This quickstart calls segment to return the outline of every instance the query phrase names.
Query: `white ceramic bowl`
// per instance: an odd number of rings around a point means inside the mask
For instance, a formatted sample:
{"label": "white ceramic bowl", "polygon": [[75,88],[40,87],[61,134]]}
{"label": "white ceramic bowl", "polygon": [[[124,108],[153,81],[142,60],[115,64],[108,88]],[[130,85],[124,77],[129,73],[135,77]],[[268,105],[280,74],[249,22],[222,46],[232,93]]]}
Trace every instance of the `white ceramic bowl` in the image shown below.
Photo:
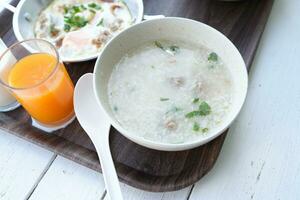
{"label": "white ceramic bowl", "polygon": [[[248,77],[244,60],[237,49],[227,37],[215,29],[205,24],[190,19],[170,17],[166,18],[151,20],[135,25],[124,31],[108,43],[96,63],[94,71],[94,92],[98,102],[105,112],[110,120],[111,124],[122,134],[129,139],[143,146],[157,150],[176,151],[189,149],[197,147],[210,141],[218,136],[227,129],[237,116],[240,111],[245,99],[247,91]],[[208,134],[203,138],[201,137],[197,140],[179,144],[174,144],[162,143],[148,140],[138,135],[123,128],[115,118],[108,101],[107,85],[114,67],[125,54],[131,50],[140,46],[146,42],[158,40],[162,40],[185,41],[206,46],[215,52],[220,56],[231,72],[233,78],[234,90],[233,101],[232,106],[222,124],[215,131]]]}
{"label": "white ceramic bowl", "polygon": [[[16,37],[19,41],[23,41],[23,40],[35,38],[34,33],[34,26],[37,19],[41,11],[47,7],[53,0],[20,0],[16,8],[9,9],[14,12],[13,21],[13,29]],[[144,9],[142,0],[124,0],[128,7],[130,11],[132,16],[135,20],[134,24],[142,21]],[[62,57],[62,61],[67,62],[80,62],[89,60],[97,58],[101,52],[82,57],[74,58]]]}

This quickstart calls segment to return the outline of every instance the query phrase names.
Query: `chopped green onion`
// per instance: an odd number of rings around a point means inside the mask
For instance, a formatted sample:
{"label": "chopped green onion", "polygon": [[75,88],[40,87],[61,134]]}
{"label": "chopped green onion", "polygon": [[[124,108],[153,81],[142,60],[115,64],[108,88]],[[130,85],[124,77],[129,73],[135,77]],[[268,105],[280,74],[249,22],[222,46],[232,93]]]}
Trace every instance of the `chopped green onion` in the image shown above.
{"label": "chopped green onion", "polygon": [[198,110],[193,111],[186,114],[185,117],[188,118],[192,118],[198,116],[205,116],[209,114],[210,114],[211,110],[211,107],[204,101],[202,102],[201,103]]}
{"label": "chopped green onion", "polygon": [[64,11],[64,14],[67,14],[69,9],[69,8],[65,6],[63,7]]}
{"label": "chopped green onion", "polygon": [[204,133],[208,131],[210,129],[206,128],[203,128],[202,131]]}
{"label": "chopped green onion", "polygon": [[208,59],[210,61],[214,61],[214,62],[218,61],[218,55],[214,52],[213,52],[209,54]]}
{"label": "chopped green onion", "polygon": [[205,116],[209,114],[210,114],[211,110],[211,108],[208,104],[208,102],[207,104],[204,100],[203,103],[202,101],[199,107],[199,111],[201,116]]}
{"label": "chopped green onion", "polygon": [[77,13],[81,11],[80,7],[78,6],[72,6],[72,8],[71,8],[74,13]]}
{"label": "chopped green onion", "polygon": [[81,6],[80,4],[80,8],[83,10],[86,10],[87,9],[83,4]]}
{"label": "chopped green onion", "polygon": [[198,123],[196,122],[194,122],[193,129],[193,131],[198,132],[200,129],[200,127]]}
{"label": "chopped green onion", "polygon": [[84,27],[88,22],[84,17],[80,16],[72,15],[74,16],[69,17],[65,16],[64,19],[65,24],[67,24],[72,27],[72,26],[77,27]]}
{"label": "chopped green onion", "polygon": [[104,20],[104,18],[102,18],[96,26],[103,26]]}
{"label": "chopped green onion", "polygon": [[64,30],[65,32],[69,32],[71,28],[71,26],[67,24],[64,24]]}
{"label": "chopped green onion", "polygon": [[194,103],[198,103],[200,99],[198,98],[194,98],[192,102]]}
{"label": "chopped green onion", "polygon": [[[64,9],[64,14],[65,12],[64,19],[65,24],[64,29],[66,32],[70,31],[72,27],[75,27],[80,28],[85,26],[88,22],[88,21],[85,17],[78,15],[83,11],[87,9],[83,4],[79,5],[75,5],[70,7],[65,6]],[[95,12],[94,10],[90,9],[90,12]]]}
{"label": "chopped green onion", "polygon": [[95,14],[97,12],[95,10],[91,9],[89,9],[90,12]]}
{"label": "chopped green onion", "polygon": [[196,116],[200,116],[200,114],[201,116],[200,111],[196,110],[198,111],[193,111],[186,114],[185,117],[188,118],[192,118]]}
{"label": "chopped green onion", "polygon": [[64,14],[66,14],[73,15],[83,11],[84,10],[88,9],[83,5],[81,4],[82,5],[77,5],[79,6],[75,5],[70,7],[71,6],[67,7],[69,6],[64,6]]}
{"label": "chopped green onion", "polygon": [[160,101],[168,101],[170,99],[168,98],[162,98],[161,96]]}
{"label": "chopped green onion", "polygon": [[90,3],[89,5],[88,3],[88,7],[96,9],[96,10],[100,10],[101,8],[102,7],[98,4],[94,3]]}

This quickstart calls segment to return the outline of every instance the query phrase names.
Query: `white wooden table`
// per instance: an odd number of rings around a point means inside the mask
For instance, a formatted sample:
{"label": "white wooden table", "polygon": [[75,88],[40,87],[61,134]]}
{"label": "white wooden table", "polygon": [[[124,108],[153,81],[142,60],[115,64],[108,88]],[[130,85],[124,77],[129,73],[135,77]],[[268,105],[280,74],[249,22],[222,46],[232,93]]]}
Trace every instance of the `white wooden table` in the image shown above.
{"label": "white wooden table", "polygon": [[[300,199],[300,0],[276,0],[272,12],[251,70],[249,91],[246,103],[240,115],[231,128],[226,140],[219,158],[214,168],[204,178],[194,185],[183,190],[169,193],[152,193],[139,190],[122,184],[122,190],[126,200],[150,200],[154,199],[191,200],[203,199],[207,200],[226,199],[270,199],[275,200]],[[99,199],[104,191],[104,185],[102,175],[32,144],[26,142],[0,130],[0,200],[17,200],[21,199],[40,200],[90,200]]]}

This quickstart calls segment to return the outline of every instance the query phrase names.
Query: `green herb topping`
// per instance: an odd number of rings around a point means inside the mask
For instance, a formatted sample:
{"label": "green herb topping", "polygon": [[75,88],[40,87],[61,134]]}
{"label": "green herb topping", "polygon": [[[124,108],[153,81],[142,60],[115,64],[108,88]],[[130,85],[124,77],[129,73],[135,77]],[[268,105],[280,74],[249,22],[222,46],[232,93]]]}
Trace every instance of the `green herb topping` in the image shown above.
{"label": "green herb topping", "polygon": [[81,11],[81,7],[79,6],[74,6],[76,5],[72,6],[69,12],[74,13],[82,12]]}
{"label": "green herb topping", "polygon": [[87,9],[84,5],[80,5],[80,7],[82,10],[86,10]]}
{"label": "green herb topping", "polygon": [[206,115],[210,114],[211,110],[211,107],[208,105],[209,104],[204,101],[200,104],[199,109],[199,110],[202,116],[206,116]]}
{"label": "green herb topping", "polygon": [[198,123],[196,122],[194,122],[193,127],[193,131],[198,132],[200,129],[200,127]]}
{"label": "green herb topping", "polygon": [[204,101],[202,102],[201,103],[198,110],[190,112],[185,115],[186,118],[192,118],[198,116],[205,116],[211,113],[211,107]]}
{"label": "green herb topping", "polygon": [[74,15],[70,17],[65,16],[64,19],[65,24],[67,24],[72,27],[76,27],[80,28],[85,26],[88,22],[83,16],[75,15]]}
{"label": "green herb topping", "polygon": [[201,116],[200,111],[193,111],[188,113],[184,116],[187,118],[192,118],[196,116]]}
{"label": "green herb topping", "polygon": [[88,7],[98,10],[102,9],[100,5],[96,3],[91,3],[87,5],[89,6]]}
{"label": "green herb topping", "polygon": [[68,24],[64,24],[64,31],[69,32],[71,28],[72,27]]}
{"label": "green herb topping", "polygon": [[198,103],[200,99],[198,98],[194,98],[192,102],[194,103]]}
{"label": "green herb topping", "polygon": [[160,101],[168,101],[170,99],[168,98],[164,98],[162,97],[161,96]]}
{"label": "green herb topping", "polygon": [[[88,9],[87,8],[85,5],[81,4],[82,5],[66,6],[64,8],[64,20],[65,24],[64,29],[67,33],[68,32],[72,29],[72,27],[76,28],[80,28],[85,26],[88,22],[88,21],[81,13]],[[90,12],[94,14],[97,12],[94,10],[98,10],[102,8],[101,7],[99,4],[93,3],[91,3],[87,5],[90,8],[89,11]]]}
{"label": "green herb topping", "polygon": [[209,54],[208,59],[210,61],[217,62],[218,60],[218,55],[214,52],[213,52]]}
{"label": "green herb topping", "polygon": [[96,13],[96,11],[92,9],[89,9],[90,12],[94,14]]}
{"label": "green herb topping", "polygon": [[104,18],[102,18],[98,23],[96,26],[103,26],[104,20]]}
{"label": "green herb topping", "polygon": [[161,49],[167,53],[168,53],[174,56],[175,54],[179,52],[180,48],[178,46],[174,45],[172,45],[168,47],[164,47],[159,41],[155,41],[154,43],[156,47],[160,48]]}
{"label": "green herb topping", "polygon": [[67,14],[69,9],[67,6],[65,6],[63,7],[64,11],[64,14]]}
{"label": "green herb topping", "polygon": [[208,131],[210,129],[206,128],[203,128],[202,131],[204,133]]}

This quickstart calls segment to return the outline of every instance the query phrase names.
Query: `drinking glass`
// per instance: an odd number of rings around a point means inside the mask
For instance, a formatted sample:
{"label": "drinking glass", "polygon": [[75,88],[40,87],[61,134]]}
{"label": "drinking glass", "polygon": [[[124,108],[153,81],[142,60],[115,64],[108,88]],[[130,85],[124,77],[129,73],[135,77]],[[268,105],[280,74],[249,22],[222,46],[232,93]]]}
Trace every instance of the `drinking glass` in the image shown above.
{"label": "drinking glass", "polygon": [[64,65],[60,60],[59,55],[55,47],[50,42],[39,39],[29,39],[15,44],[8,48],[0,57],[0,63],[5,60],[9,60],[9,64],[5,66],[3,76],[0,77],[0,85],[7,88],[12,94],[31,116],[34,122],[43,127],[51,128],[60,127],[71,122],[74,118],[73,99],[74,86],[66,70]]}
{"label": "drinking glass", "polygon": [[[19,104],[13,96],[8,92],[6,88],[5,88],[0,85],[0,112],[6,112],[14,109],[18,107],[19,105]],[[9,64],[9,62],[4,60],[1,62],[0,63],[0,76],[2,76],[3,69],[5,69],[5,66]],[[0,54],[7,49],[7,48],[4,42],[0,39]]]}

